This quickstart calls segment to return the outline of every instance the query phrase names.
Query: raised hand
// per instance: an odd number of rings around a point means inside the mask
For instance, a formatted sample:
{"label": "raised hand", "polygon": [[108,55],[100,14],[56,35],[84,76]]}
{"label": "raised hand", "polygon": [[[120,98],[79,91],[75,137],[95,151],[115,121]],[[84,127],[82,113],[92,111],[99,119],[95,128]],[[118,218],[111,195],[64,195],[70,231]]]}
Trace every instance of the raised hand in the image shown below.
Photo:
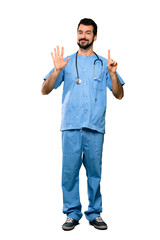
{"label": "raised hand", "polygon": [[117,62],[116,62],[110,58],[110,50],[108,50],[108,65],[107,65],[109,73],[111,74],[116,73],[117,65],[118,65]]}
{"label": "raised hand", "polygon": [[55,47],[54,50],[54,55],[52,51],[51,54],[55,68],[56,70],[60,70],[61,71],[67,64],[70,59],[70,57],[69,57],[64,61],[63,57],[64,53],[64,47],[61,48],[61,54],[60,51],[59,46],[57,46],[57,50]]}

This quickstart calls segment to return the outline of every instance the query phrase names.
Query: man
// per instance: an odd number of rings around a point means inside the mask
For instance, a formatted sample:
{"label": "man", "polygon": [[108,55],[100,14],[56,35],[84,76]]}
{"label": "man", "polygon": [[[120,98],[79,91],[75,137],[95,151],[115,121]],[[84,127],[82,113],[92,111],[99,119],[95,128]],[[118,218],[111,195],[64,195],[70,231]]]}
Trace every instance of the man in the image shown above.
{"label": "man", "polygon": [[62,178],[63,202],[63,213],[67,214],[67,221],[62,225],[63,230],[72,230],[79,222],[82,216],[80,199],[79,194],[79,172],[82,162],[86,170],[88,189],[88,193],[89,205],[85,215],[90,224],[96,228],[102,230],[107,229],[107,225],[103,220],[100,215],[102,211],[102,199],[100,189],[102,152],[105,129],[106,95],[106,86],[110,89],[117,99],[123,99],[123,86],[124,82],[116,71],[117,67],[117,63],[110,58],[110,50],[108,50],[108,60],[100,56],[93,52],[93,44],[97,37],[97,25],[93,20],[84,18],[80,22],[77,31],[77,43],[79,47],[78,52],[63,60],[64,50],[62,46],[61,52],[58,45],[51,54],[53,61],[55,67],[48,73],[42,86],[42,94],[49,94],[53,89],[57,89],[64,81],[62,101],[62,121],[61,125],[62,137],[62,149],[63,155]]}

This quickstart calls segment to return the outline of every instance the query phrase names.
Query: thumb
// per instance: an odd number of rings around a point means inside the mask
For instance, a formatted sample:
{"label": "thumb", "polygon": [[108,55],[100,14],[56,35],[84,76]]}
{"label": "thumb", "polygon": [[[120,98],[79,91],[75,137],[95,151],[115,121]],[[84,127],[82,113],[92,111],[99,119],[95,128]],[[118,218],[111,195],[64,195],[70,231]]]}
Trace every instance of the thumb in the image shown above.
{"label": "thumb", "polygon": [[65,62],[67,64],[71,57],[68,57]]}

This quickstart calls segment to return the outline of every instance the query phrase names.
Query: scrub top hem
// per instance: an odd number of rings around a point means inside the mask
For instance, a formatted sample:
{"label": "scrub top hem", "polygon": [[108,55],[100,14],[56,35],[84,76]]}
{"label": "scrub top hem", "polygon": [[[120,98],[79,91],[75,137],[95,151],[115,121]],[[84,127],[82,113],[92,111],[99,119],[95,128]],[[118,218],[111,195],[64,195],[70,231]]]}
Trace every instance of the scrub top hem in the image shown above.
{"label": "scrub top hem", "polygon": [[81,126],[74,126],[68,125],[70,126],[62,126],[60,130],[62,131],[71,130],[80,130],[84,128],[90,129],[96,131],[100,133],[105,134],[105,132],[104,128],[102,129],[100,129],[94,126],[83,125]]}

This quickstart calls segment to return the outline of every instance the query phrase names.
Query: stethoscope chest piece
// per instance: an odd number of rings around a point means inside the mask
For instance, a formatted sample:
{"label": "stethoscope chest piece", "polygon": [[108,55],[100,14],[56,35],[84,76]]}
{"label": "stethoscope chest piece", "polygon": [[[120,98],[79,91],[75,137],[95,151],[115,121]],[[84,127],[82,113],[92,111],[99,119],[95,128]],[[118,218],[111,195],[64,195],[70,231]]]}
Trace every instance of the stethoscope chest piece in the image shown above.
{"label": "stethoscope chest piece", "polygon": [[81,83],[81,79],[78,78],[76,81],[77,84],[79,85]]}

